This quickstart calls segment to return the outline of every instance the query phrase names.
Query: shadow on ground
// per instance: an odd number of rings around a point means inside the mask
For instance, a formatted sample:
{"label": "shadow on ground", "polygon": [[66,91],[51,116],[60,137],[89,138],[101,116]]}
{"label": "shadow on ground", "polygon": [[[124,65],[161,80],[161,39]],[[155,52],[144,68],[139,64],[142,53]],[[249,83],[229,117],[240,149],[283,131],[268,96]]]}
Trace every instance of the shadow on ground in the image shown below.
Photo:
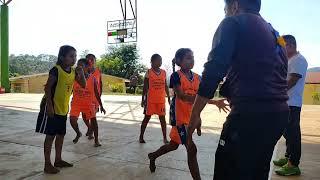
{"label": "shadow on ground", "polygon": [[[38,113],[35,111],[12,109],[0,107],[0,161],[2,162],[0,166],[0,179],[132,179],[191,179],[186,160],[186,153],[185,148],[181,146],[177,151],[168,154],[158,159],[157,164],[157,171],[153,175],[149,171],[147,154],[159,148],[162,144],[162,136],[157,119],[153,119],[147,128],[145,136],[146,144],[139,144],[137,140],[141,121],[137,119],[127,119],[121,116],[128,113],[118,111],[122,108],[117,108],[105,117],[99,117],[100,140],[103,146],[99,148],[93,147],[93,141],[89,141],[86,137],[82,137],[78,144],[73,144],[72,140],[75,134],[68,122],[67,127],[67,132],[63,149],[63,155],[65,159],[74,163],[75,167],[68,169],[62,170],[59,175],[46,175],[42,173],[43,165],[43,145],[44,135],[38,134],[34,132],[36,119]],[[203,179],[212,179],[214,154],[216,147],[218,136],[217,134],[207,132],[220,128],[209,128],[208,130],[204,129],[203,137],[194,137],[199,150],[198,158]],[[80,128],[85,132],[84,123],[79,119]],[[171,130],[168,125],[168,132]],[[111,117],[115,115],[120,117]]]}

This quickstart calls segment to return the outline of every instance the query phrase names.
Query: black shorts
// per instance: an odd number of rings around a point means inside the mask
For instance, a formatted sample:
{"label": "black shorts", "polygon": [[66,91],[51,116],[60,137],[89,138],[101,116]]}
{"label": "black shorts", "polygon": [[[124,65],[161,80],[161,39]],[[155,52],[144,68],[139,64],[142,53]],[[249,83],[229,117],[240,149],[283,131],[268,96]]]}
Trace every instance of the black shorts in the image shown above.
{"label": "black shorts", "polygon": [[46,103],[42,101],[40,107],[40,111],[37,120],[36,129],[35,131],[39,133],[43,133],[44,134],[53,136],[58,135],[65,135],[66,133],[66,129],[67,115],[60,115],[54,114],[54,117],[49,117],[47,114],[47,108]]}

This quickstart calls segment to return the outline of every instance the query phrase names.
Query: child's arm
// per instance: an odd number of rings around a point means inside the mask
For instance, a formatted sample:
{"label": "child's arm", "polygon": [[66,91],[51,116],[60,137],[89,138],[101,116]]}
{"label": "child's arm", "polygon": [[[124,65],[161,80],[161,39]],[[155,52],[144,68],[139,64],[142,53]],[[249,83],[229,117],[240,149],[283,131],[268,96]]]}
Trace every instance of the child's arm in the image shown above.
{"label": "child's arm", "polygon": [[165,82],[165,88],[166,94],[168,98],[168,103],[171,104],[170,93],[169,92],[169,88],[167,84],[167,79]]}
{"label": "child's arm", "polygon": [[52,100],[52,89],[54,85],[57,81],[57,78],[53,75],[49,74],[49,77],[45,86],[45,94],[47,106],[47,112],[49,117],[53,117],[54,115],[54,108]]}
{"label": "child's arm", "polygon": [[82,68],[80,67],[76,67],[75,72],[76,70],[76,80],[81,87],[84,88],[86,87],[86,81],[84,73]]}
{"label": "child's arm", "polygon": [[178,98],[182,100],[183,101],[190,103],[192,103],[192,105],[194,101],[196,96],[194,95],[189,95],[184,93],[181,88],[180,85],[176,85],[178,86],[174,86],[173,89]]}
{"label": "child's arm", "polygon": [[141,107],[144,107],[146,98],[145,98],[149,88],[149,78],[145,77],[144,80],[143,90],[142,95]]}
{"label": "child's arm", "polygon": [[103,87],[102,80],[102,76],[100,72],[100,98],[102,95]]}
{"label": "child's arm", "polygon": [[100,96],[98,89],[97,85],[98,87],[96,79],[94,77],[94,88],[95,96],[98,101],[101,108],[100,108],[102,113],[106,114],[106,112],[103,106]]}

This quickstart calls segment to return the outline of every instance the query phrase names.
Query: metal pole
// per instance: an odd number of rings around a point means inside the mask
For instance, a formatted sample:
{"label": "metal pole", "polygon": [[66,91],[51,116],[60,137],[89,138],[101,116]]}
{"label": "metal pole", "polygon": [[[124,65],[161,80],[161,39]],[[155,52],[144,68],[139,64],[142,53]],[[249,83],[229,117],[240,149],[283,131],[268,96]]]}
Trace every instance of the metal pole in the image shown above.
{"label": "metal pole", "polygon": [[1,5],[0,20],[1,27],[0,28],[0,33],[1,57],[0,55],[1,63],[1,87],[4,87],[6,92],[10,92],[9,73],[9,66],[8,62],[9,56],[9,36],[8,17],[8,7],[7,5],[8,3]]}
{"label": "metal pole", "polygon": [[125,12],[124,20],[128,19],[126,18],[127,16],[127,8],[126,3],[127,5],[127,0],[125,0],[124,6]]}
{"label": "metal pole", "polygon": [[133,8],[131,0],[129,0],[131,9],[133,14],[134,18],[136,18],[135,11]]}
{"label": "metal pole", "polygon": [[122,0],[120,0],[121,10],[122,10],[123,18],[125,18],[124,9],[123,10]]}

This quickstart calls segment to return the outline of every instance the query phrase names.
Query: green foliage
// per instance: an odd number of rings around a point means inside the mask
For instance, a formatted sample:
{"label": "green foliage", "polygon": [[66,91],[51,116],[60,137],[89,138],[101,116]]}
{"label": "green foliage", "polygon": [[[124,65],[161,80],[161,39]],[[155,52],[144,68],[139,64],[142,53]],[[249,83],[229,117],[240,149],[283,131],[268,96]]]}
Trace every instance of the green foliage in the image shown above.
{"label": "green foliage", "polygon": [[111,59],[106,59],[106,58],[99,61],[97,61],[97,66],[101,69],[103,73],[111,75],[117,76],[117,75],[120,70],[121,64],[122,66],[122,61],[117,57],[113,59],[109,58]]}
{"label": "green foliage", "polygon": [[312,96],[313,100],[316,102],[320,102],[320,93],[318,92],[314,92]]}
{"label": "green foliage", "polygon": [[136,94],[142,95],[143,91],[143,86],[138,86],[136,90]]}
{"label": "green foliage", "polygon": [[119,83],[115,84],[111,84],[110,86],[111,88],[111,92],[118,93],[124,93],[124,88],[125,88],[122,83]]}
{"label": "green foliage", "polygon": [[101,69],[103,73],[120,77],[124,78],[129,79],[131,75],[135,72],[142,73],[146,71],[146,67],[142,64],[139,62],[139,58],[138,51],[136,45],[137,44],[128,44],[130,45],[113,46],[109,47],[107,53],[103,55],[101,59],[97,62],[97,66]]}
{"label": "green foliage", "polygon": [[86,55],[89,54],[90,51],[89,50],[85,50],[81,52],[79,56],[81,57],[79,58],[86,58]]}
{"label": "green foliage", "polygon": [[9,73],[10,77],[16,77],[20,75],[27,75],[47,72],[55,65],[57,58],[57,57],[53,55],[41,54],[37,56],[29,55],[25,54],[27,55],[17,55],[19,56],[14,55],[10,55],[9,60]]}

